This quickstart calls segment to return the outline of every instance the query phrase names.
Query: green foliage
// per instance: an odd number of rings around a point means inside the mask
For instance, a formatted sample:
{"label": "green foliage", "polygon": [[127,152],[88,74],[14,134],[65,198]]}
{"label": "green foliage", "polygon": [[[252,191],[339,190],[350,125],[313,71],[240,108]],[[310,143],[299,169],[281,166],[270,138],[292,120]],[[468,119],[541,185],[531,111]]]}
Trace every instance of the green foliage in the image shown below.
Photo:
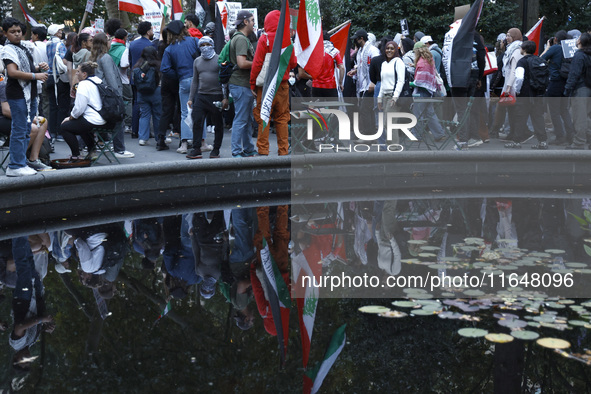
{"label": "green foliage", "polygon": [[591,3],[586,0],[556,0],[554,1],[544,1],[540,2],[540,16],[546,16],[543,27],[544,31],[549,37],[554,35],[556,31],[563,29],[565,30],[578,29],[583,33],[591,24]]}
{"label": "green foliage", "polygon": [[[69,25],[77,31],[85,11],[86,5],[86,1],[67,0],[61,0],[58,2],[46,0],[38,0],[27,2],[30,8],[32,13],[38,20],[38,21],[47,25],[54,23]],[[108,19],[106,11],[105,2],[101,1],[95,1],[92,13],[88,15],[85,25],[89,26],[91,20],[98,18]]]}

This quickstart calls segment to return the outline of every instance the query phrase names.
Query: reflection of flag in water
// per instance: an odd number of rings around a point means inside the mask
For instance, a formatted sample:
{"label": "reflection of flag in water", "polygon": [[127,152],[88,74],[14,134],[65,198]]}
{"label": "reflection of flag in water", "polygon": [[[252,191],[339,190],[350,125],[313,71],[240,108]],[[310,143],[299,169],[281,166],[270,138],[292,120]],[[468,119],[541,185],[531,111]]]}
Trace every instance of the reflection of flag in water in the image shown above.
{"label": "reflection of flag in water", "polygon": [[289,35],[290,30],[289,5],[287,0],[282,0],[281,12],[267,73],[266,76],[261,99],[261,109],[260,116],[263,122],[263,130],[268,126],[274,97],[277,90],[289,65],[290,60],[293,50],[293,46]]}
{"label": "reflection of flag in water", "polygon": [[263,286],[267,289],[268,300],[270,305],[278,341],[280,357],[280,367],[283,368],[287,350],[289,327],[289,313],[291,306],[291,300],[288,288],[271,254],[267,242],[263,237],[263,247],[260,252],[262,266],[265,273]]}
{"label": "reflection of flag in water", "polygon": [[337,359],[345,344],[346,338],[345,330],[346,328],[346,324],[338,328],[333,335],[322,362],[318,364],[312,369],[308,371],[304,374],[304,394],[312,394],[317,393],[329,371]]}
{"label": "reflection of flag in water", "polygon": [[545,18],[546,17],[542,17],[525,35],[528,39],[528,40],[532,41],[536,43],[536,50],[534,54],[535,55],[537,56],[540,52],[542,32],[542,25]]}
{"label": "reflection of flag in water", "polygon": [[307,367],[311,344],[317,306],[319,295],[318,287],[315,287],[313,282],[314,278],[318,284],[322,273],[322,265],[316,261],[312,261],[312,266],[317,268],[313,271],[304,253],[301,253],[293,258],[292,263],[293,276],[296,287],[296,293],[295,295],[297,302],[299,322],[302,341],[303,361],[304,368]]}
{"label": "reflection of flag in water", "polygon": [[165,307],[163,311],[156,321],[153,323],[155,324],[163,317],[170,312],[171,308],[171,302],[169,301]]}
{"label": "reflection of flag in water", "polygon": [[294,46],[299,65],[313,78],[317,78],[322,70],[324,62],[324,49],[320,9],[318,0],[300,0],[297,27],[297,33]]}
{"label": "reflection of flag in water", "polygon": [[43,25],[37,22],[25,9],[23,5],[20,0],[18,2],[21,9],[25,18],[30,25],[34,27],[37,26],[43,26]]}

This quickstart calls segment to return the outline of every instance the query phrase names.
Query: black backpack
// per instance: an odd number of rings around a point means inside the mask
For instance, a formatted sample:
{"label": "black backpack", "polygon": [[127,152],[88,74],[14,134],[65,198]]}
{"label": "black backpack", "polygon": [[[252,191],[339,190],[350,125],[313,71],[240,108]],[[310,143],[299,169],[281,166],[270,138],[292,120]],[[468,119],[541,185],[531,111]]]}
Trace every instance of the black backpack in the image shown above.
{"label": "black backpack", "polygon": [[532,55],[528,57],[527,61],[529,70],[529,84],[531,89],[535,92],[539,93],[545,91],[547,87],[549,78],[549,74],[548,65],[546,61],[540,57]]}
{"label": "black backpack", "polygon": [[570,72],[570,67],[572,62],[572,58],[563,58],[561,65],[560,71],[560,76],[565,80],[567,80]]}
{"label": "black backpack", "polygon": [[155,67],[150,67],[146,62],[140,67],[133,69],[133,79],[137,90],[141,93],[147,95],[153,94],[156,89],[158,85],[156,77],[157,72]]}
{"label": "black backpack", "polygon": [[93,106],[88,105],[92,108],[100,114],[100,115],[107,123],[112,124],[122,121],[125,114],[125,107],[122,96],[113,89],[105,84],[104,82],[98,84],[88,77],[87,80],[93,83],[98,89],[102,102],[102,106],[100,110],[96,110]]}

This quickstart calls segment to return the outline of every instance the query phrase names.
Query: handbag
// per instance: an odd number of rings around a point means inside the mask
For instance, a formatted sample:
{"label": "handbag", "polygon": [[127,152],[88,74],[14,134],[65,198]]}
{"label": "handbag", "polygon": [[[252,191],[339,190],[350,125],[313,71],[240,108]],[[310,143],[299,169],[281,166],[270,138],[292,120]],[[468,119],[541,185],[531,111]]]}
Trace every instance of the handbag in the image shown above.
{"label": "handbag", "polygon": [[[260,87],[264,86],[265,81],[267,72],[270,62],[271,57],[271,53],[266,53],[264,61],[262,67],[256,79],[256,87]],[[267,47],[269,47],[269,43],[268,36],[269,35],[265,34],[267,42]]]}
{"label": "handbag", "polygon": [[442,78],[439,73],[436,72],[436,74],[437,91],[435,91],[433,95],[436,97],[445,97],[447,96],[447,92]]}
{"label": "handbag", "polygon": [[486,48],[485,47],[486,52],[485,61],[485,67],[484,74],[482,75],[486,76],[494,73],[498,71],[497,59],[494,55],[494,53],[490,54]]}
{"label": "handbag", "polygon": [[515,96],[507,92],[503,92],[500,97],[499,99],[499,103],[498,104],[502,106],[511,106],[515,104],[516,100]]}

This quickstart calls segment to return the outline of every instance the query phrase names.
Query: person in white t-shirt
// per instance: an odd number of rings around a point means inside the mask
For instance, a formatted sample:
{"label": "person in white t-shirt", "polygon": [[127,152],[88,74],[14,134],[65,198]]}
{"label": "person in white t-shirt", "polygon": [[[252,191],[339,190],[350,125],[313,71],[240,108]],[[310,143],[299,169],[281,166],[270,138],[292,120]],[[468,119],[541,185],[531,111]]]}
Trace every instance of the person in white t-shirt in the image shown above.
{"label": "person in white t-shirt", "polygon": [[69,117],[65,118],[61,126],[62,134],[72,153],[69,161],[74,162],[81,160],[78,142],[76,135],[80,135],[87,146],[89,153],[87,157],[91,159],[96,157],[94,137],[92,131],[93,127],[104,125],[106,122],[99,113],[102,107],[102,102],[98,88],[93,82],[99,84],[103,81],[94,75],[98,64],[94,62],[85,62],[79,66],[76,75],[79,81],[74,106]]}

